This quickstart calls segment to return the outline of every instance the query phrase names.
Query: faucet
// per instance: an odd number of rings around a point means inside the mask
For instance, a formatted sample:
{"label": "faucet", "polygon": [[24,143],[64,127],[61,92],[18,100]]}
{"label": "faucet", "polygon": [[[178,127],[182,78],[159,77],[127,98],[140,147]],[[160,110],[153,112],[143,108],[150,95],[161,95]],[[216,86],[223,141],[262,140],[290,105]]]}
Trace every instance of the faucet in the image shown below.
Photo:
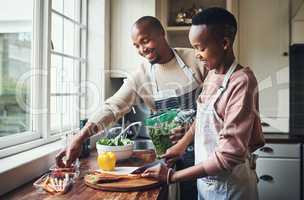
{"label": "faucet", "polygon": [[[134,138],[136,138],[139,133],[140,129],[142,125],[142,123],[140,121],[136,122],[134,122],[130,124],[125,128],[125,116],[122,116],[122,119],[121,130],[119,134],[119,135],[116,136],[116,138],[123,137],[123,138],[127,136],[127,131],[132,127],[137,125],[138,127],[138,131],[135,131],[135,135]],[[133,114],[136,114],[136,111],[134,107],[132,105],[131,111],[132,109]]]}
{"label": "faucet", "polygon": [[[123,114],[122,118],[121,131],[122,133],[125,127],[125,117]],[[133,105],[131,108],[131,109],[134,115],[136,114],[136,111]]]}
{"label": "faucet", "polygon": [[136,126],[138,126],[138,131],[135,131],[135,137],[137,137],[137,133],[138,135],[140,129],[142,125],[142,122],[139,121],[135,122],[134,122],[129,125],[125,128],[122,128],[120,134],[114,138],[121,138],[119,137],[125,138],[127,137],[128,131],[131,127]]}
{"label": "faucet", "polygon": [[121,129],[121,133],[122,133],[125,127],[125,117],[123,115],[122,120]]}

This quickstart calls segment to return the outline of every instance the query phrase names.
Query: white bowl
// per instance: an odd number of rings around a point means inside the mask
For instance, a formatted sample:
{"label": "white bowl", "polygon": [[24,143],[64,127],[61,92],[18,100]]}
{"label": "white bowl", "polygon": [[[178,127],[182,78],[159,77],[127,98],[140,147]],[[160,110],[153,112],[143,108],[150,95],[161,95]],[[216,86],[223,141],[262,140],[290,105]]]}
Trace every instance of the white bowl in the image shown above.
{"label": "white bowl", "polygon": [[98,142],[96,143],[96,147],[98,154],[98,155],[105,152],[113,152],[116,156],[117,161],[128,159],[133,153],[134,143],[132,140],[132,144],[130,144],[122,146],[111,146],[98,144]]}

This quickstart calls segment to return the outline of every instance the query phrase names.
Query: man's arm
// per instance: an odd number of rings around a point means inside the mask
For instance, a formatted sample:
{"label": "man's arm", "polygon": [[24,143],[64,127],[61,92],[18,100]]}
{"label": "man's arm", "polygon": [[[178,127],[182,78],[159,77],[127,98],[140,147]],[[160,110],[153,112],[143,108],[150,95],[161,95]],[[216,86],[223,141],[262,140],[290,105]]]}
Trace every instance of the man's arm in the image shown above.
{"label": "man's arm", "polygon": [[[81,146],[84,141],[91,136],[103,130],[108,126],[125,114],[126,114],[135,103],[137,98],[137,94],[134,89],[135,87],[132,81],[125,81],[121,88],[111,97],[107,100],[102,108],[95,114],[93,118],[89,119],[88,123],[74,136],[70,146],[60,152],[56,157],[56,164],[60,167],[68,167],[79,157],[81,150]],[[66,157],[66,165],[63,161],[63,157]]]}
{"label": "man's arm", "polygon": [[[57,166],[62,167],[68,167],[80,156],[81,148],[82,143],[88,138],[98,132],[102,131],[103,129],[103,127],[102,127],[90,122],[89,122],[75,135],[74,136],[71,143],[67,148],[60,151],[56,156],[56,162]],[[66,157],[66,163],[63,162],[63,157]]]}
{"label": "man's arm", "polygon": [[134,78],[130,77],[126,79],[120,89],[111,97],[106,100],[104,104],[89,120],[89,122],[91,122],[95,124],[100,124],[101,127],[107,127],[111,125],[111,124],[119,119],[123,116],[130,111],[131,107],[137,102],[139,98],[137,94],[137,89]]}

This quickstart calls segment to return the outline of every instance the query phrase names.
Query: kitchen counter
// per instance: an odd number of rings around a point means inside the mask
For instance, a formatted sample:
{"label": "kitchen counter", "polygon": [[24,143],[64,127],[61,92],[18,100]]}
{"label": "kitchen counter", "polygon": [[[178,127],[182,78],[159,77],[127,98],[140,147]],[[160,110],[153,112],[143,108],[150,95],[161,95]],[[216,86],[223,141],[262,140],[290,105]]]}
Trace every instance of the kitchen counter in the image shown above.
{"label": "kitchen counter", "polygon": [[304,137],[290,137],[290,135],[286,133],[264,133],[264,138],[265,136],[266,143],[304,143]]}
{"label": "kitchen counter", "polygon": [[[93,200],[102,199],[133,200],[158,200],[167,199],[167,188],[165,186],[143,191],[129,192],[109,192],[93,189],[85,185],[83,178],[85,174],[88,170],[93,170],[98,168],[96,160],[97,154],[94,150],[91,154],[89,158],[83,159],[80,160],[80,175],[73,186],[70,191],[63,195],[52,195],[48,193],[39,191],[33,187],[33,183],[38,177],[33,181],[22,186],[0,197],[1,200],[9,200],[13,199],[24,200],[29,200],[46,199],[50,200],[54,199],[58,200],[65,199],[81,200],[88,199]],[[154,161],[155,157],[155,154],[153,150],[142,150],[138,151],[134,151],[132,157],[126,161],[118,163],[118,166],[140,166],[147,163]],[[3,185],[3,179],[2,182]]]}

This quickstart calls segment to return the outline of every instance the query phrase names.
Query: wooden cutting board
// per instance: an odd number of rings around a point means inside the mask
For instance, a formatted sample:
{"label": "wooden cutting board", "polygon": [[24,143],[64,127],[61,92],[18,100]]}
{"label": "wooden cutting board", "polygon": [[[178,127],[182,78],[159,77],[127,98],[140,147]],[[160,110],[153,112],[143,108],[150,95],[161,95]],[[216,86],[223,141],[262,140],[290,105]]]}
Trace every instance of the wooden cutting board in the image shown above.
{"label": "wooden cutting board", "polygon": [[86,185],[93,188],[106,191],[114,191],[125,192],[130,191],[147,190],[155,187],[159,187],[161,184],[161,183],[154,179],[141,177],[140,178],[132,179],[124,179],[118,180],[114,182],[106,183],[92,183],[92,181],[90,181],[89,176],[85,176],[84,179]]}

